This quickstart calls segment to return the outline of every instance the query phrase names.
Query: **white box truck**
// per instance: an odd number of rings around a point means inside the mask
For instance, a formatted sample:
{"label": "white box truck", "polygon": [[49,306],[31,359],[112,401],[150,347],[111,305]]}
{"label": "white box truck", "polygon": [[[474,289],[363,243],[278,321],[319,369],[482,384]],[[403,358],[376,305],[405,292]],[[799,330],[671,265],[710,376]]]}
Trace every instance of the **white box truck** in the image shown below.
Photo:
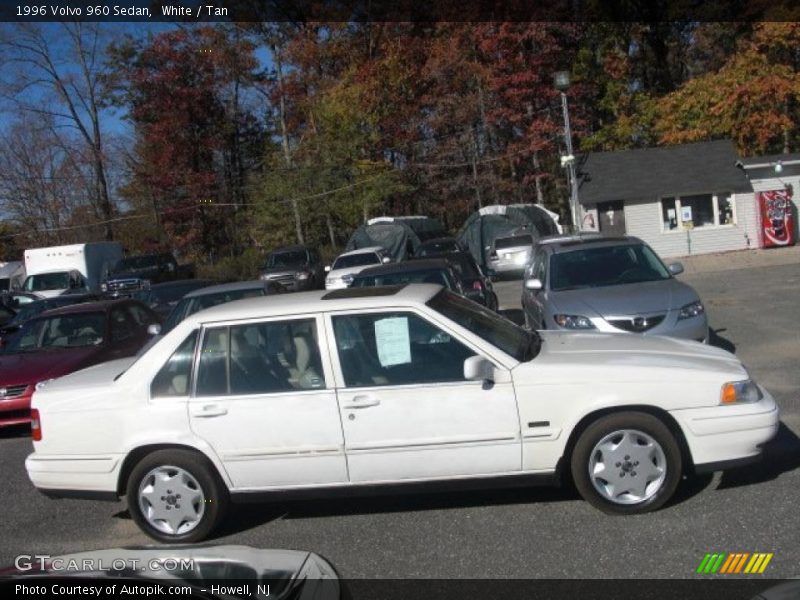
{"label": "white box truck", "polygon": [[124,255],[120,242],[94,242],[90,243],[41,248],[29,249],[24,252],[25,267],[27,274],[22,290],[46,297],[51,297],[67,293],[88,292],[99,293],[101,283],[107,274]]}

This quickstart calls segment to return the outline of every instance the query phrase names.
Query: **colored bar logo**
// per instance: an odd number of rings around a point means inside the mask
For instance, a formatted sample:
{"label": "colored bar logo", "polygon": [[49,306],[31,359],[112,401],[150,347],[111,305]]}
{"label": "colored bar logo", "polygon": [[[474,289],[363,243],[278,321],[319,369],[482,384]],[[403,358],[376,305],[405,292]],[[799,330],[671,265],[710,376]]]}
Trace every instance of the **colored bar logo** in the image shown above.
{"label": "colored bar logo", "polygon": [[697,574],[760,574],[764,573],[773,556],[773,553],[706,553],[696,570]]}

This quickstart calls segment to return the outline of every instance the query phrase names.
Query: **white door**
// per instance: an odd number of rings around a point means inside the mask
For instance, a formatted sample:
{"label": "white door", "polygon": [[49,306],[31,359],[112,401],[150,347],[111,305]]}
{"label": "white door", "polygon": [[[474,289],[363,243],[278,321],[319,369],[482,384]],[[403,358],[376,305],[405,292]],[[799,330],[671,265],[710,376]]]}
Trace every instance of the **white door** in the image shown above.
{"label": "white door", "polygon": [[194,432],[213,447],[237,489],[253,489],[348,482],[342,432],[335,390],[327,385],[330,380],[330,363],[320,350],[318,317],[285,320],[272,320],[204,329],[195,369],[194,392],[189,402],[190,421]]}
{"label": "white door", "polygon": [[520,425],[512,383],[487,384],[463,379],[463,360],[478,353],[468,345],[416,313],[408,311],[372,311],[328,315],[329,336],[334,336],[337,355],[337,389],[344,432],[350,482],[370,482],[496,474],[519,471],[521,467]]}

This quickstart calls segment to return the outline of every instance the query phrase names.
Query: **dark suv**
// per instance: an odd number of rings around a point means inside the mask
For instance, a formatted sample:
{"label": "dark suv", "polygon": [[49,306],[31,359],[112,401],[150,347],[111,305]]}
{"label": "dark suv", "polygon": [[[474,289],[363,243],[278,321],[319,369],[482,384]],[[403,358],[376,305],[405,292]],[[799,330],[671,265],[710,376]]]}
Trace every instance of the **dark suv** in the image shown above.
{"label": "dark suv", "polygon": [[319,289],[323,288],[325,275],[324,266],[317,250],[301,245],[295,245],[275,249],[268,255],[259,278],[265,281],[274,281],[280,283],[289,291],[301,291]]}
{"label": "dark suv", "polygon": [[194,277],[194,268],[190,265],[179,265],[173,255],[168,253],[134,256],[121,259],[109,274],[106,280],[101,286],[101,291],[106,295],[112,297],[127,296],[143,289],[147,289],[152,284]]}

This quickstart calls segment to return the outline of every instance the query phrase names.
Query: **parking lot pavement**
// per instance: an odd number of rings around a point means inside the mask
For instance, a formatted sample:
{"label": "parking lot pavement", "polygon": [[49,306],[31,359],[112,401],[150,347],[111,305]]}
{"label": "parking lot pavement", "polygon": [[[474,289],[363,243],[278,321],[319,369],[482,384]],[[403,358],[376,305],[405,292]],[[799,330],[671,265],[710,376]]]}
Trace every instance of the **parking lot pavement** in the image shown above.
{"label": "parking lot pavement", "polygon": [[[800,351],[797,300],[800,295],[800,266],[793,264],[685,274],[682,278],[696,287],[706,303],[716,343],[733,350],[744,360],[754,377],[774,394],[782,410],[783,424],[776,439],[767,446],[763,462],[736,471],[684,481],[677,501],[656,513],[631,517],[609,517],[595,510],[568,489],[529,488],[525,489],[351,497],[239,506],[216,542],[315,550],[330,559],[345,577],[603,577],[690,578],[706,552],[774,552],[765,577],[800,577],[800,517],[797,510],[797,491],[800,487],[800,407],[798,403]],[[23,430],[0,432],[0,506],[0,565],[9,564],[18,553],[54,553],[149,543],[128,517],[123,504],[69,500],[51,501],[35,491],[26,478],[23,461],[31,446]],[[518,306],[521,281],[497,284],[503,306]]]}

